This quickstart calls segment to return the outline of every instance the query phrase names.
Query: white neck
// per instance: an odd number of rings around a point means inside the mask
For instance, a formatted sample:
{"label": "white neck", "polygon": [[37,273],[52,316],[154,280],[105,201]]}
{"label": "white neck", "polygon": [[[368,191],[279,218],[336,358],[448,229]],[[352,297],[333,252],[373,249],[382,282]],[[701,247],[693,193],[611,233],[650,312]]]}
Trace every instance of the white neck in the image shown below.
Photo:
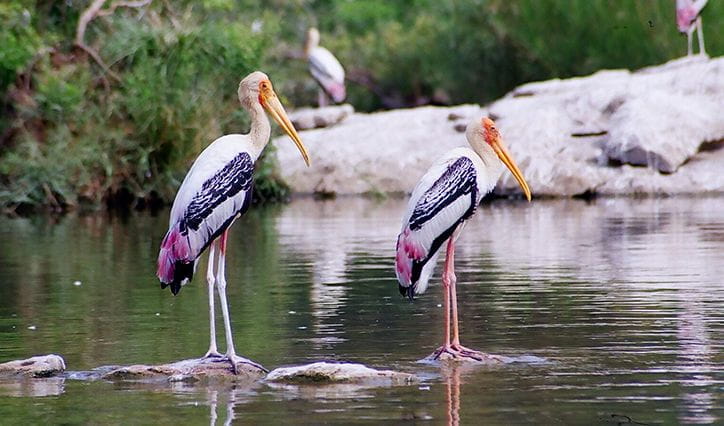
{"label": "white neck", "polygon": [[262,151],[269,141],[271,133],[271,128],[269,120],[262,106],[257,102],[251,102],[250,105],[246,105],[246,108],[249,113],[251,120],[251,127],[248,135],[251,143],[252,152],[254,159],[258,158]]}
{"label": "white neck", "polygon": [[304,52],[306,56],[309,56],[311,52],[314,48],[318,47],[319,43],[319,38],[318,34],[317,34],[312,33],[308,34],[307,39],[305,45]]}
{"label": "white neck", "polygon": [[479,182],[484,183],[485,188],[480,188],[486,193],[492,190],[497,183],[505,169],[505,165],[503,163],[491,148],[473,146],[473,150],[481,159],[485,167],[484,167],[483,172],[485,175],[483,179],[479,179]]}

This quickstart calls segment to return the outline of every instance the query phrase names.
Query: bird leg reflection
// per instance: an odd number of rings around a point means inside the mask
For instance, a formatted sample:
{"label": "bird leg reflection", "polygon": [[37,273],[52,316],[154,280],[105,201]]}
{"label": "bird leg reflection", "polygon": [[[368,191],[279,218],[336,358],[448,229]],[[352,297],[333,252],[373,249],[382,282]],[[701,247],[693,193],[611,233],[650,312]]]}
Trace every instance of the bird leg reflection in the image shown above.
{"label": "bird leg reflection", "polygon": [[447,424],[450,426],[458,426],[460,422],[460,371],[456,366],[452,366],[452,370],[442,373],[446,376],[447,382],[447,414],[448,420]]}

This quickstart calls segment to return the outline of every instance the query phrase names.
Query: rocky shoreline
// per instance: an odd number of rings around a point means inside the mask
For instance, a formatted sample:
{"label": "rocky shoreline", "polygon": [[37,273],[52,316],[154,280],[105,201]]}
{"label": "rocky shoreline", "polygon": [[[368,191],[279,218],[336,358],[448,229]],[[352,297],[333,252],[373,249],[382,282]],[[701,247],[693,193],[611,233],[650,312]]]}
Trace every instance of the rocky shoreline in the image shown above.
{"label": "rocky shoreline", "polygon": [[[693,56],[632,72],[627,70],[604,70],[589,76],[524,84],[488,106],[464,105],[452,107],[425,107],[366,114],[349,112],[349,106],[317,110],[317,117],[309,117],[310,111],[304,111],[308,122],[337,124],[300,132],[312,158],[312,168],[305,167],[294,146],[282,137],[275,139],[281,175],[296,194],[327,194],[344,195],[409,193],[430,164],[445,151],[466,144],[463,132],[466,124],[472,119],[487,115],[495,119],[509,148],[525,175],[535,196],[563,197],[600,195],[611,196],[724,193],[724,71],[724,59]],[[519,187],[508,173],[504,175],[495,191],[499,195],[519,195]],[[338,123],[338,117],[349,114]]]}

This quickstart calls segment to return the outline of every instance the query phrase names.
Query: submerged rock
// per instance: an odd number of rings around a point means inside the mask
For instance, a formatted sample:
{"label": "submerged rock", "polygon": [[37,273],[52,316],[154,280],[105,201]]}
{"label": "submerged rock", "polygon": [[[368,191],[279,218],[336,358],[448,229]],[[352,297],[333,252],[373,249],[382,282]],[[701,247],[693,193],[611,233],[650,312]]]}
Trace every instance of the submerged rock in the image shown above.
{"label": "submerged rock", "polygon": [[223,379],[249,381],[260,379],[266,374],[265,370],[256,365],[243,363],[239,365],[239,372],[235,374],[228,360],[221,358],[201,358],[183,360],[168,364],[154,365],[133,365],[116,368],[101,377],[107,380],[135,380],[140,381],[161,379],[173,382],[193,382],[206,380]]}
{"label": "submerged rock", "polygon": [[331,106],[316,108],[302,108],[289,113],[290,120],[297,130],[302,130],[327,127],[332,126],[342,121],[354,113],[354,108],[349,103],[337,106]]}
{"label": "submerged rock", "polygon": [[[356,113],[334,127],[301,132],[301,136],[311,155],[314,167],[306,168],[293,144],[277,143],[281,175],[295,193],[353,194],[409,193],[429,166],[448,149],[468,145],[462,132],[468,122],[485,114],[495,119],[510,150],[536,196],[670,194],[724,192],[724,173],[720,173],[724,157],[724,58],[699,57],[681,59],[633,72],[626,70],[604,70],[589,76],[524,84],[489,106],[465,105],[449,108],[425,107],[366,114]],[[520,188],[510,173],[504,173],[496,190],[498,194],[520,194]]]}
{"label": "submerged rock", "polygon": [[22,360],[16,360],[0,364],[0,375],[19,375],[33,377],[53,377],[63,372],[66,367],[64,359],[61,356],[54,354],[37,356]]}
{"label": "submerged rock", "polygon": [[289,367],[278,368],[270,372],[266,377],[266,381],[299,384],[311,383],[320,384],[347,383],[364,384],[399,385],[417,382],[417,377],[411,374],[388,370],[376,370],[357,363],[341,363],[317,362],[311,364]]}

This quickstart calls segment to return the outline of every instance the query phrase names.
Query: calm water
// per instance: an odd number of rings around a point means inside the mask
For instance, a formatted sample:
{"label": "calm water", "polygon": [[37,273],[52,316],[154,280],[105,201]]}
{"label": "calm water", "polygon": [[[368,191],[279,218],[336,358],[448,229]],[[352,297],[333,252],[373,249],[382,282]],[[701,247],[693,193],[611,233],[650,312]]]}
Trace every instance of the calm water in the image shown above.
{"label": "calm water", "polygon": [[[413,386],[365,388],[350,386],[302,387],[273,385],[200,387],[178,384],[166,386],[65,379],[0,384],[0,423],[122,423],[133,424],[280,423],[408,422],[478,424],[616,424],[630,420],[645,424],[718,423],[724,417],[724,198],[632,200],[496,202],[480,211],[466,228],[456,255],[463,343],[470,347],[508,356],[532,355],[549,360],[541,364],[517,364],[468,370],[446,370],[417,362],[442,342],[439,274],[426,294],[410,304],[398,295],[391,260],[405,200],[376,201],[351,199],[323,202],[300,200],[284,206],[256,208],[234,225],[227,268],[232,318],[238,352],[270,368],[318,360],[346,360],[416,373],[423,381]],[[159,289],[153,273],[158,246],[167,226],[167,212],[155,216],[140,214],[122,218],[100,215],[0,220],[0,357],[2,361],[51,352],[62,354],[73,372],[106,365],[163,362],[199,356],[208,348],[206,283],[198,279],[175,297]]]}

